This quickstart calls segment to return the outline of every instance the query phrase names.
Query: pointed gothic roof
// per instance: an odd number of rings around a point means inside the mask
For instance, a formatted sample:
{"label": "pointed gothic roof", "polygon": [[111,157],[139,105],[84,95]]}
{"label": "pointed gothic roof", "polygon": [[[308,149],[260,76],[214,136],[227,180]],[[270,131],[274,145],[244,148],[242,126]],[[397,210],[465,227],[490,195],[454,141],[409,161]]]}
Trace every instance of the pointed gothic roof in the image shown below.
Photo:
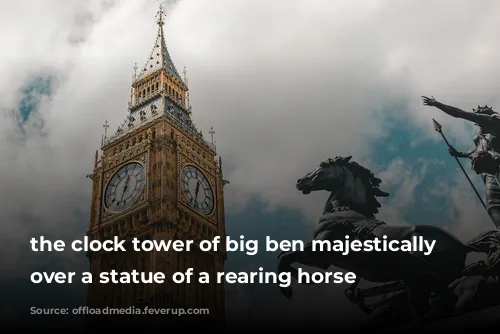
{"label": "pointed gothic roof", "polygon": [[174,77],[183,82],[183,81],[176,68],[171,58],[166,45],[165,37],[163,29],[164,21],[164,14],[161,4],[157,16],[158,32],[156,40],[152,51],[144,67],[140,68],[140,72],[134,77],[134,82],[138,81],[152,73],[162,68],[169,74]]}

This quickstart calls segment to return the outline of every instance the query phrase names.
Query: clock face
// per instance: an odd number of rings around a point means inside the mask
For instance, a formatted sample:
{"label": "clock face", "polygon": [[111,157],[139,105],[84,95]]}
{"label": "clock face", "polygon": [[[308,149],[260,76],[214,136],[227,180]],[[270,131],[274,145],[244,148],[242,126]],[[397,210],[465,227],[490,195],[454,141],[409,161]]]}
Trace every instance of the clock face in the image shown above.
{"label": "clock face", "polygon": [[143,165],[134,161],[122,167],[113,175],[106,188],[104,201],[107,209],[114,212],[120,212],[132,206],[136,202],[144,188],[145,184],[145,171]]}
{"label": "clock face", "polygon": [[214,194],[210,183],[203,173],[199,169],[192,165],[188,165],[183,168],[181,172],[181,188],[187,200],[190,207],[191,207],[200,214],[209,215],[212,211],[214,207]]}

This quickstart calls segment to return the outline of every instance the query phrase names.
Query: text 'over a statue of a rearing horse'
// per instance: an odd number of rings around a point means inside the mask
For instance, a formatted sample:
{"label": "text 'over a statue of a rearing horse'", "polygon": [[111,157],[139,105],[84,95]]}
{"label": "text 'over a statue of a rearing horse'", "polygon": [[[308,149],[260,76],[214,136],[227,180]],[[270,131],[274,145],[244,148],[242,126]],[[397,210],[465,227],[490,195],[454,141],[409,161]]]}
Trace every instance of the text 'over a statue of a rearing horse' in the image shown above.
{"label": "text 'over a statue of a rearing horse'", "polygon": [[[297,280],[297,269],[291,265],[296,263],[327,270],[331,265],[355,273],[358,278],[355,288],[361,278],[368,281],[381,283],[394,282],[387,288],[379,290],[386,294],[396,290],[404,290],[384,302],[383,307],[363,308],[367,312],[375,314],[377,319],[386,318],[388,314],[395,314],[394,309],[398,310],[400,322],[428,318],[432,315],[459,312],[467,309],[485,307],[492,303],[481,301],[487,296],[491,297],[491,293],[487,291],[487,287],[500,287],[498,279],[495,275],[500,274],[500,232],[496,230],[486,232],[465,244],[446,231],[438,227],[428,225],[392,226],[376,219],[375,215],[381,206],[376,197],[386,197],[390,195],[379,188],[381,181],[368,169],[351,160],[351,156],[325,160],[311,172],[298,180],[296,188],[304,194],[324,190],[330,192],[323,213],[316,226],[313,239],[305,246],[304,251],[281,252],[279,256],[278,272],[289,272]],[[404,252],[355,252],[344,255],[334,252],[320,252],[312,250],[312,244],[314,240],[344,240],[345,236],[362,241],[386,238],[390,240],[410,240],[416,236],[436,241],[432,255]],[[466,255],[471,252],[487,253],[487,260],[465,266]],[[282,292],[288,298],[292,299],[292,287],[280,288]],[[500,290],[494,301],[500,305]],[[477,289],[479,285],[484,286],[483,290]],[[469,293],[473,288],[474,294]]]}

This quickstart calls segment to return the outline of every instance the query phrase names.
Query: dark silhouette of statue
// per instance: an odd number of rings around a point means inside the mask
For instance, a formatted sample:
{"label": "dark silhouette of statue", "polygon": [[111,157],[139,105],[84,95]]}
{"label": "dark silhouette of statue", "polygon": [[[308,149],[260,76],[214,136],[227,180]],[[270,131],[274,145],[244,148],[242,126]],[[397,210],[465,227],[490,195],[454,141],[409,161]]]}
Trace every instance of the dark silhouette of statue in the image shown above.
{"label": "dark silhouette of statue", "polygon": [[491,107],[485,106],[479,106],[471,112],[467,112],[452,106],[446,105],[431,97],[422,96],[424,105],[436,107],[451,116],[473,122],[479,127],[478,135],[474,138],[475,148],[467,152],[461,152],[452,147],[449,150],[450,154],[455,157],[471,159],[472,168],[477,174],[481,174],[485,187],[485,195],[487,211],[497,228],[500,228],[500,185],[498,181],[499,177],[500,151],[500,114],[493,111]]}
{"label": "dark silhouette of statue", "polygon": [[[300,264],[325,270],[333,265],[356,274],[357,280],[346,292],[346,296],[373,317],[369,328],[420,323],[427,320],[500,304],[500,229],[484,232],[467,243],[463,243],[445,230],[435,226],[427,225],[395,226],[378,220],[376,216],[381,205],[377,198],[390,196],[380,189],[381,180],[368,169],[355,162],[351,161],[351,157],[337,157],[325,161],[297,181],[296,188],[305,195],[319,190],[330,193],[325,204],[322,215],[316,225],[312,240],[306,243],[303,250],[280,252],[279,257],[278,272],[290,272],[293,278],[298,279],[298,270],[293,264]],[[426,240],[436,240],[436,246],[431,254],[425,255],[418,252],[383,252],[372,251],[351,252],[345,256],[335,251],[314,251],[313,242],[326,242],[342,240],[347,236],[352,240],[366,241],[385,238],[390,241],[412,240],[414,236],[421,236]],[[384,299],[384,303],[369,307],[364,304],[364,297],[395,294]],[[486,260],[466,265],[466,256],[471,252],[480,252],[486,254]],[[382,284],[378,287],[362,290],[357,287],[361,279]],[[292,298],[292,286],[281,287],[281,291],[287,298]],[[491,172],[487,164],[484,173]],[[484,162],[477,160],[476,168]]]}

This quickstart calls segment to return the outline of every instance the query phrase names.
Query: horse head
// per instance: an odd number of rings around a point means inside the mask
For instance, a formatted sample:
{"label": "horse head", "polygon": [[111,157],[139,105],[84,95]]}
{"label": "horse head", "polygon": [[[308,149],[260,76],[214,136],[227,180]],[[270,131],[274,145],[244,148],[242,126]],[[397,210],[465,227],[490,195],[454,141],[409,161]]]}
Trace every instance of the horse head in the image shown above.
{"label": "horse head", "polygon": [[381,205],[376,199],[376,197],[386,197],[390,195],[379,188],[381,180],[375,177],[371,171],[355,162],[351,161],[351,156],[346,157],[337,157],[333,159],[330,158],[324,161],[316,168],[297,181],[296,188],[304,194],[308,194],[314,191],[324,190],[332,193],[328,202],[339,201],[344,205],[369,208],[370,213],[376,213]]}

